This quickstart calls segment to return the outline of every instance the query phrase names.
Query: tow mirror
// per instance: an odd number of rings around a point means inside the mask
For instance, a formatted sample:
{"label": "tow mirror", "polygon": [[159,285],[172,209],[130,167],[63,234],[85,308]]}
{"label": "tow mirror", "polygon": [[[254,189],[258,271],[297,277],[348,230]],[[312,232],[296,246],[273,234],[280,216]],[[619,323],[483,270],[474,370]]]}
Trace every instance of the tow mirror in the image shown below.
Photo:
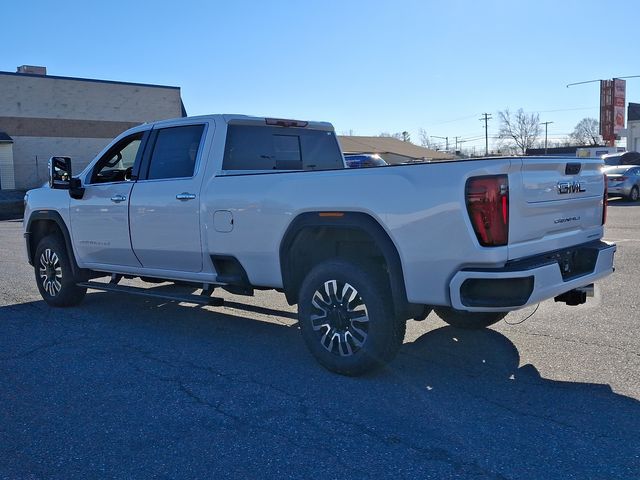
{"label": "tow mirror", "polygon": [[48,165],[49,187],[53,189],[69,189],[69,187],[71,176],[71,157],[58,157],[54,156],[49,159]]}
{"label": "tow mirror", "polygon": [[85,190],[80,179],[72,177],[71,157],[59,157],[55,156],[50,158],[48,165],[49,181],[50,188],[55,189],[64,189],[69,190],[69,194],[73,199],[82,199]]}

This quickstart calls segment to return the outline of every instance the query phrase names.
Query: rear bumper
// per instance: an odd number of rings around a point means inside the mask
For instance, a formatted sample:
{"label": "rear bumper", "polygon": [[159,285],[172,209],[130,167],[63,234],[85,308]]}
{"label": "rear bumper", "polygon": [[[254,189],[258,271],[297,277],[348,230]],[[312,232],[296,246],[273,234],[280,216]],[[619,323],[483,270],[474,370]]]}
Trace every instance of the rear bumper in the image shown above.
{"label": "rear bumper", "polygon": [[517,309],[549,299],[571,290],[588,285],[614,272],[614,254],[616,250],[616,244],[600,241],[596,241],[559,251],[549,252],[532,257],[507,263],[502,269],[464,269],[454,275],[449,285],[452,308],[468,311],[508,311]]}
{"label": "rear bumper", "polygon": [[622,186],[608,187],[608,196],[628,196],[630,195],[632,186],[626,186]]}

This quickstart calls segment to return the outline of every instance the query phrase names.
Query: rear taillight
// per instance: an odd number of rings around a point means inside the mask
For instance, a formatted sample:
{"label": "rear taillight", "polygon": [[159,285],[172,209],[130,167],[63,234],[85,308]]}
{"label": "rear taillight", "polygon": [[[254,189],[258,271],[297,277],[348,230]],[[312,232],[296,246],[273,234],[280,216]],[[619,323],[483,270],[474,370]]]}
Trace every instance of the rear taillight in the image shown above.
{"label": "rear taillight", "polygon": [[604,187],[603,202],[602,223],[603,226],[606,222],[607,217],[608,197],[608,192],[607,177],[605,173],[604,178]]}
{"label": "rear taillight", "polygon": [[508,244],[509,205],[508,178],[505,174],[493,176],[474,177],[467,180],[465,191],[467,210],[475,233],[479,242],[483,246],[502,246]]}

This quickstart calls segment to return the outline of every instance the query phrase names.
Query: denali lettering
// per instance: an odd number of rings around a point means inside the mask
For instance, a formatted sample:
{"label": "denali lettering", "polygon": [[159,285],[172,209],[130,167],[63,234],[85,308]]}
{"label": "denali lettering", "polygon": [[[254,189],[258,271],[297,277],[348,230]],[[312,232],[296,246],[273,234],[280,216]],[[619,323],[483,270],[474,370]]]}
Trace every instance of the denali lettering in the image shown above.
{"label": "denali lettering", "polygon": [[580,220],[581,217],[579,216],[572,216],[574,217],[559,218],[554,220],[554,224],[566,223],[567,222],[576,221]]}

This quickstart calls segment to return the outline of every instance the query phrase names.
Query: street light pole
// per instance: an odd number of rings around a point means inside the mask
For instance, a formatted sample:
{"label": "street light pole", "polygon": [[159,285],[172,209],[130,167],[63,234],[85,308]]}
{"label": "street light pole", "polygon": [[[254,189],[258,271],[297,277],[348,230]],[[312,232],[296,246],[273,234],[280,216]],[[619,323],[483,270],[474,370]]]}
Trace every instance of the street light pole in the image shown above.
{"label": "street light pole", "polygon": [[545,127],[545,135],[544,150],[544,154],[547,155],[547,141],[548,125],[555,122],[549,121],[545,122],[541,122],[540,125],[544,125]]}
{"label": "street light pole", "polygon": [[431,136],[431,138],[445,139],[446,146],[445,151],[449,152],[449,148],[448,137],[435,136]]}

